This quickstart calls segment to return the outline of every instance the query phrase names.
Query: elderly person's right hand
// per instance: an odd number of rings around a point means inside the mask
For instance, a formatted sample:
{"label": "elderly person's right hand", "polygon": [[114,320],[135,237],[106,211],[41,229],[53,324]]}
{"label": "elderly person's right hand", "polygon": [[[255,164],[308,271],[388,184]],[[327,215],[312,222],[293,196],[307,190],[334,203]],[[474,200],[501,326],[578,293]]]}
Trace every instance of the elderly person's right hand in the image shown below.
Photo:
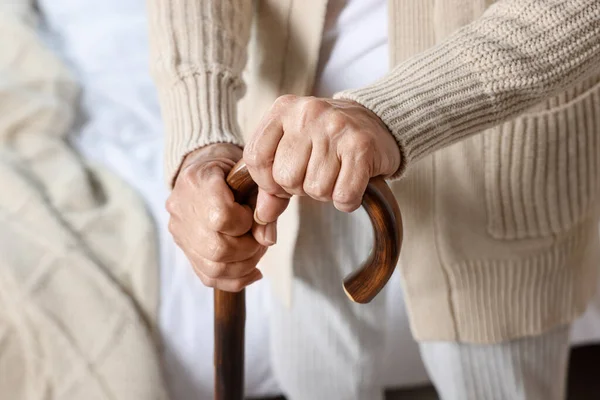
{"label": "elderly person's right hand", "polygon": [[202,148],[187,155],[175,182],[173,190],[167,202],[167,209],[170,214],[169,229],[177,244],[184,252],[191,263],[195,272],[205,285],[227,291],[235,292],[260,279],[262,275],[256,266],[268,247],[276,242],[276,224],[259,225],[254,222],[252,209],[248,206],[236,203],[232,192],[226,182],[227,175],[237,160],[241,159],[242,151],[239,147],[229,144],[214,144]]}

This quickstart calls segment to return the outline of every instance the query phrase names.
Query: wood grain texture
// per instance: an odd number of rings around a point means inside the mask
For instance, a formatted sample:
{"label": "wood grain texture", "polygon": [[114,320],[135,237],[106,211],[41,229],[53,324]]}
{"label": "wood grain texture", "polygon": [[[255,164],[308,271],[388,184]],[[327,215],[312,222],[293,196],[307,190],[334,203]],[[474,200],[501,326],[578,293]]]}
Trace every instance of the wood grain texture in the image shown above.
{"label": "wood grain texture", "polygon": [[403,237],[402,219],[397,202],[389,187],[382,178],[375,178],[370,181],[363,197],[362,205],[369,216],[373,227],[374,235],[374,245],[369,257],[360,268],[345,278],[343,283],[346,294],[352,300],[358,303],[368,303],[380,292],[387,283],[394,271],[398,261]]}
{"label": "wood grain texture", "polygon": [[[366,303],[372,300],[386,284],[395,269],[399,256],[402,239],[402,223],[400,211],[392,192],[383,179],[375,178],[370,181],[364,196],[362,204],[371,220],[374,232],[374,244],[370,256],[362,266],[344,280],[344,290],[351,300],[360,303]],[[231,293],[215,290],[214,296],[215,328],[215,352],[214,356],[215,372],[215,400],[242,400],[244,384],[244,336],[245,314],[245,292]],[[227,182],[234,192],[236,202],[244,204],[256,193],[257,189],[244,163],[240,161],[228,175]]]}
{"label": "wood grain texture", "polygon": [[215,349],[214,356],[215,378],[215,400],[244,400],[244,358],[245,320],[246,316],[245,305],[245,291],[234,293],[214,289],[214,341]]}
{"label": "wood grain texture", "polygon": [[[245,292],[232,293],[214,289],[214,357],[215,379],[215,400],[244,400],[244,360],[245,320],[246,316],[245,307]],[[231,171],[226,179],[233,192],[236,202],[244,204],[256,193],[257,188],[243,164],[238,163]]]}

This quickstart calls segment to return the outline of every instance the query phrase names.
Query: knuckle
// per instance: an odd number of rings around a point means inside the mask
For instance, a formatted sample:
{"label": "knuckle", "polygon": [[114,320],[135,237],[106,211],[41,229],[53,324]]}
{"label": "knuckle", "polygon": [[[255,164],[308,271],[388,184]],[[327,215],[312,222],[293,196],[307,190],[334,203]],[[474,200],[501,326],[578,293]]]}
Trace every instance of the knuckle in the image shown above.
{"label": "knuckle", "polygon": [[301,124],[304,125],[310,120],[323,113],[329,110],[330,106],[325,100],[313,97],[307,97],[301,104],[299,108],[299,113]]}
{"label": "knuckle", "polygon": [[342,114],[338,112],[332,112],[328,117],[326,121],[325,128],[325,132],[330,135],[334,135],[339,133],[343,131],[348,127],[349,123],[346,117]]}
{"label": "knuckle", "polygon": [[219,207],[215,207],[208,212],[208,226],[211,230],[219,232],[227,228],[229,224],[229,216],[226,211]]}
{"label": "knuckle", "polygon": [[170,218],[168,224],[168,229],[171,235],[174,236],[175,236],[176,226],[175,227],[175,222],[173,218]]}
{"label": "knuckle", "polygon": [[228,253],[228,246],[224,242],[224,241],[220,239],[215,239],[217,240],[212,240],[207,243],[207,258],[212,261],[219,262],[223,261]]}
{"label": "knuckle", "polygon": [[205,270],[205,274],[210,278],[214,278],[214,279],[222,277],[226,274],[227,268],[227,263],[215,262],[207,266]]}
{"label": "knuckle", "polygon": [[182,184],[186,186],[196,186],[198,182],[199,178],[199,173],[198,168],[194,165],[185,168],[181,170],[178,176],[175,184]]}
{"label": "knuckle", "polygon": [[313,198],[318,200],[322,200],[326,201],[331,199],[331,191],[328,185],[321,182],[310,180],[312,181],[305,181],[303,189],[306,194]]}
{"label": "knuckle", "polygon": [[182,247],[183,242],[182,241],[180,235],[180,229],[178,229],[178,225],[175,219],[171,218],[170,217],[168,224],[168,230],[174,242],[178,247]]}
{"label": "knuckle", "polygon": [[325,99],[313,97],[309,97],[307,100],[306,104],[308,108],[313,110],[315,112],[324,112],[330,110],[330,105]]}
{"label": "knuckle", "polygon": [[334,193],[333,198],[336,207],[341,211],[347,212],[351,212],[357,209],[360,205],[362,200],[360,194],[353,191],[343,191],[345,192]]}
{"label": "knuckle", "polygon": [[243,157],[244,161],[248,166],[252,165],[256,158],[256,151],[254,143],[254,139],[253,139],[247,143],[243,150]]}
{"label": "knuckle", "polygon": [[169,214],[176,214],[178,210],[178,202],[176,198],[172,193],[168,198],[165,204],[165,208]]}
{"label": "knuckle", "polygon": [[275,168],[273,172],[273,180],[280,186],[285,189],[289,190],[293,189],[300,188],[302,183],[302,176],[298,171],[294,170],[290,170],[283,168]]}
{"label": "knuckle", "polygon": [[273,160],[273,155],[268,153],[259,146],[255,146],[251,144],[245,148],[243,157],[246,164],[249,168],[259,169],[268,167],[272,164]]}
{"label": "knuckle", "polygon": [[285,107],[289,105],[297,100],[297,96],[292,94],[285,94],[280,96],[276,99],[274,103],[274,107],[277,108]]}

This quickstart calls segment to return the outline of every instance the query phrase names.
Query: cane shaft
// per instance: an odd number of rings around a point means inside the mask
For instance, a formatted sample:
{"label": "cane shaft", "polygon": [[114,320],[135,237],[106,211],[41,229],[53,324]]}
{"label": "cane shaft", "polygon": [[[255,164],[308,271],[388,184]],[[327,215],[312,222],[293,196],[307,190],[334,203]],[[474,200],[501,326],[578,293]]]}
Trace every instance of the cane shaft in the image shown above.
{"label": "cane shaft", "polygon": [[[215,289],[214,294],[214,342],[215,400],[243,400],[244,394],[244,341],[246,312],[245,307],[245,290],[238,293],[227,292]],[[247,173],[239,173],[240,167],[246,167],[241,164],[233,168],[227,178],[227,182],[234,194],[235,201],[244,204],[256,191],[256,186]]]}
{"label": "cane shaft", "polygon": [[[400,211],[391,190],[381,178],[371,179],[362,203],[372,222],[374,231],[374,247],[370,257],[360,268],[344,280],[344,289],[349,298],[360,303],[367,303],[383,288],[395,269],[399,254],[402,240],[402,223]],[[232,293],[215,290],[214,295],[215,326],[214,330],[215,338],[215,400],[243,400],[244,378],[244,337],[245,315],[245,292]],[[240,162],[232,170],[226,179],[233,192],[236,202],[245,204],[250,197],[256,193],[257,189],[244,163]]]}
{"label": "cane shaft", "polygon": [[215,400],[243,400],[244,384],[244,343],[245,321],[245,292],[234,293],[216,290],[214,292],[214,337],[215,351],[214,355],[215,373]]}

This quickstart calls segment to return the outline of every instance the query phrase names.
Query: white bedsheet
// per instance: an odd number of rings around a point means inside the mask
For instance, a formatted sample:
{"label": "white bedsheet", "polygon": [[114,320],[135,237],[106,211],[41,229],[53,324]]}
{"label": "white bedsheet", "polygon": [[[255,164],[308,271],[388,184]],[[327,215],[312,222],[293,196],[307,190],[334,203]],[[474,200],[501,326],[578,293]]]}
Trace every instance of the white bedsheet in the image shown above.
{"label": "white bedsheet", "polygon": [[[144,0],[99,0],[82,2],[78,0],[40,0],[39,4],[53,30],[58,34],[61,45],[57,47],[79,75],[85,90],[82,99],[82,122],[73,135],[75,143],[86,157],[106,165],[140,192],[157,223],[161,246],[161,298],[160,325],[165,345],[165,369],[174,400],[197,398],[211,399],[212,389],[212,350],[213,336],[212,313],[212,291],[202,286],[193,274],[185,258],[169,237],[164,202],[167,195],[162,175],[162,142],[163,134],[155,92],[147,70],[147,45]],[[398,276],[394,276],[389,286],[387,347],[386,356],[381,365],[381,373],[387,386],[408,386],[428,381],[419,356],[417,347],[410,335]],[[247,345],[246,366],[247,394],[252,395],[277,394],[278,388],[270,369],[268,327],[270,295],[268,286],[262,281],[247,290]],[[584,317],[575,324],[573,335],[574,344],[600,340],[600,298],[596,298]]]}

